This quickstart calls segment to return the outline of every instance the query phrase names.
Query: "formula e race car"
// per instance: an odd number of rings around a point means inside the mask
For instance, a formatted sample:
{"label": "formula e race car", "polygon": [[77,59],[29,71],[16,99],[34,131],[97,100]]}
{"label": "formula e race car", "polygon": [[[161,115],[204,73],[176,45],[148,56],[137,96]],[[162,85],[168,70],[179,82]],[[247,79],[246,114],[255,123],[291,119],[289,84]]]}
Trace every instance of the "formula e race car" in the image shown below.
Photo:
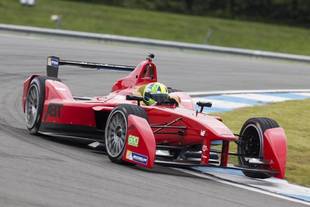
{"label": "formula e race car", "polygon": [[[285,131],[274,120],[267,118],[252,118],[247,120],[242,127],[239,135],[234,134],[224,124],[220,117],[206,114],[202,111],[206,107],[211,107],[213,103],[205,102],[193,103],[191,97],[185,93],[171,88],[154,103],[150,105],[145,104],[142,89],[148,84],[157,82],[157,70],[153,61],[154,55],[150,55],[136,67],[131,66],[64,60],[54,56],[47,57],[47,76],[32,75],[24,81],[23,90],[22,104],[26,119],[26,126],[31,134],[44,133],[59,136],[66,136],[89,139],[92,147],[100,146],[104,148],[110,160],[116,163],[129,163],[147,168],[151,168],[156,164],[175,167],[210,166],[239,169],[248,177],[263,178],[273,177],[284,178],[285,174],[287,147]],[[79,97],[74,97],[67,86],[58,78],[58,71],[60,65],[68,65],[107,70],[130,71],[129,75],[116,81],[112,87],[111,93],[105,96],[99,96],[91,98]],[[239,165],[228,165],[228,156],[238,156]],[[235,142],[238,146],[236,152],[230,152],[229,147],[230,142]]]}

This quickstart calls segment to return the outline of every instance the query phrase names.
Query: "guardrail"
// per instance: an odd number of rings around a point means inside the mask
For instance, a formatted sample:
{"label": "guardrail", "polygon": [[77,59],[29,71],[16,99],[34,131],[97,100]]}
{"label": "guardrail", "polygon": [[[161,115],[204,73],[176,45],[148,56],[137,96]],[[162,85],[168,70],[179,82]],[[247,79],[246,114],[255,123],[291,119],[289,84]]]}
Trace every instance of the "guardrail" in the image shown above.
{"label": "guardrail", "polygon": [[18,32],[29,34],[53,35],[54,36],[70,37],[86,39],[101,40],[101,41],[118,42],[147,45],[164,47],[204,51],[241,55],[266,58],[286,60],[304,62],[310,63],[310,56],[297,55],[291,54],[279,53],[263,51],[258,50],[254,50],[235,48],[216,46],[197,44],[186,43],[180,42],[159,40],[144,38],[131,37],[115,35],[93,33],[72,31],[68,30],[51,29],[34,27],[2,24],[0,24],[0,30]]}

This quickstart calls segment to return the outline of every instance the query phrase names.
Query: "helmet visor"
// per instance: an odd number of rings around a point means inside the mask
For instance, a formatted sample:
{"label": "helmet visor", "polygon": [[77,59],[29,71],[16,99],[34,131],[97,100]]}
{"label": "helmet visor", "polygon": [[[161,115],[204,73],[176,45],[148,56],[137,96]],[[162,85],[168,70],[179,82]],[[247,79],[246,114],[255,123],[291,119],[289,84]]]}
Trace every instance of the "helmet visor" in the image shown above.
{"label": "helmet visor", "polygon": [[169,98],[168,94],[158,93],[156,94],[150,94],[151,98],[157,102],[157,104],[160,104],[168,101],[169,99]]}

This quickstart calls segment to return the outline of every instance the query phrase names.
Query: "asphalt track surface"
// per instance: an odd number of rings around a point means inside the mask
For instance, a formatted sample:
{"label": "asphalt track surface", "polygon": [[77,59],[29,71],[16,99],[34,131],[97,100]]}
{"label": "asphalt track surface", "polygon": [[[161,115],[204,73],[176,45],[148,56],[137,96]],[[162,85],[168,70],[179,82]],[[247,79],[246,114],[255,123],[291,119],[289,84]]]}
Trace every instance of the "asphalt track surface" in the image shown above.
{"label": "asphalt track surface", "polygon": [[[48,39],[43,37],[20,36],[0,33],[0,206],[24,206],[64,206],[68,207],[85,206],[223,206],[233,207],[238,206],[256,207],[261,206],[303,206],[292,202],[200,178],[167,168],[157,167],[153,170],[145,170],[138,168],[112,164],[104,154],[58,138],[31,136],[26,130],[24,124],[24,118],[21,108],[22,81],[29,75],[33,73],[44,74],[46,55],[56,55],[69,59],[83,60],[125,64],[135,64],[145,57],[146,52],[154,52],[157,56],[156,61],[158,67],[160,80],[175,88],[180,88],[189,91],[240,89],[310,88],[310,65],[233,56],[154,48],[136,47],[125,45],[105,44],[98,42],[82,42],[75,40]],[[69,85],[75,95],[89,96],[96,95],[103,95],[109,91],[112,82],[125,74],[118,72],[92,71],[66,67],[60,73],[61,79]]]}

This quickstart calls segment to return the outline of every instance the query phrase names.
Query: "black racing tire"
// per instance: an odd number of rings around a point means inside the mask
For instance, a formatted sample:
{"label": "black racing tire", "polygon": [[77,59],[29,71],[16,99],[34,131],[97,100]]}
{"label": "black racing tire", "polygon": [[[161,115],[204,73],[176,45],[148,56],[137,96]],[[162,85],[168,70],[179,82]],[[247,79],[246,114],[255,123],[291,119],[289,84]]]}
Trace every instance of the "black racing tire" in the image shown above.
{"label": "black racing tire", "polygon": [[26,126],[30,134],[38,134],[39,129],[41,124],[43,108],[45,93],[45,82],[46,78],[39,76],[34,78],[33,78],[30,84],[27,94],[25,105],[25,114]]}
{"label": "black racing tire", "polygon": [[[261,170],[262,166],[254,166],[248,162],[246,158],[252,158],[263,159],[263,154],[264,140],[263,136],[265,131],[268,129],[275,128],[279,127],[278,123],[274,120],[269,118],[261,117],[256,118],[251,118],[246,121],[241,128],[239,141],[238,148],[239,159],[239,166],[247,168],[257,168]],[[250,172],[244,169],[243,172],[246,176],[253,178],[259,178],[263,179],[271,177],[271,175],[267,173],[254,172]]]}
{"label": "black racing tire", "polygon": [[121,104],[112,110],[107,120],[105,128],[105,144],[106,152],[109,158],[112,162],[117,163],[124,164],[122,159],[126,143],[127,132],[128,122],[128,116],[131,114],[143,118],[147,120],[147,115],[143,108],[139,106],[135,105],[125,104]]}

